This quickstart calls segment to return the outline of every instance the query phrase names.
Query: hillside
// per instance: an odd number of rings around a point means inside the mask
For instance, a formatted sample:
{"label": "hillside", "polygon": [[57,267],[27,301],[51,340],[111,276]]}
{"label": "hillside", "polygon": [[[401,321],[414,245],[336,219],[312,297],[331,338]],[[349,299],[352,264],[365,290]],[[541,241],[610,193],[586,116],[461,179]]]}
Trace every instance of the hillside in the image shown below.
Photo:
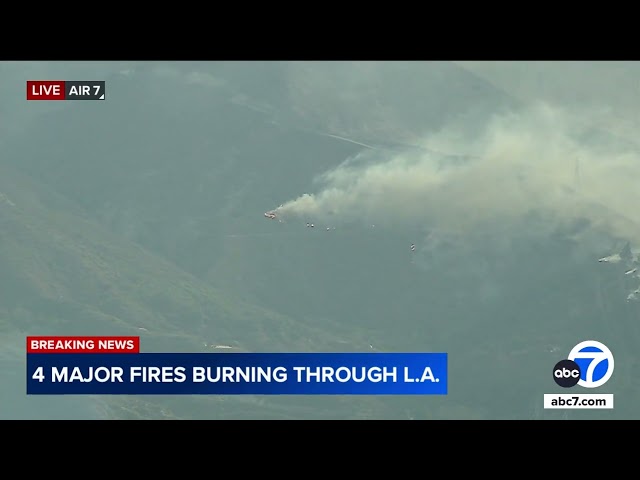
{"label": "hillside", "polygon": [[[350,342],[335,328],[313,328],[266,309],[247,304],[227,293],[223,294],[130,241],[119,238],[85,217],[64,199],[6,167],[0,167],[0,189],[2,201],[0,208],[0,261],[4,268],[0,281],[0,329],[5,339],[20,339],[18,346],[3,340],[1,349],[6,362],[13,364],[23,355],[24,336],[37,334],[96,335],[141,335],[144,351],[208,351],[205,345],[226,344],[247,351],[333,351]],[[240,399],[194,399],[191,403],[177,402],[173,399],[148,400],[114,398],[98,402],[107,415],[148,418],[181,416],[214,418],[235,415],[246,417],[276,417],[289,415],[296,410],[289,406],[284,409],[282,401]],[[356,351],[359,347],[352,344],[349,348]]]}
{"label": "hillside", "polygon": [[[261,213],[314,188],[314,178],[362,150],[361,146],[317,133],[338,134],[376,145],[410,141],[424,131],[442,127],[450,117],[490,115],[512,104],[504,94],[447,62],[421,63],[340,63],[223,62],[164,66],[144,64],[126,75],[115,73],[109,78],[109,102],[65,106],[64,111],[42,114],[26,133],[7,140],[5,160],[62,195],[108,229],[147,248],[202,279],[294,316],[304,314],[288,300],[296,297],[296,306],[313,304],[309,310],[337,303],[332,278],[348,274],[342,271],[310,273],[320,267],[312,261],[322,244],[299,241],[307,232],[266,224]],[[343,261],[341,253],[329,264],[371,277],[362,267],[375,258],[381,271],[399,264],[394,251],[405,257],[405,248],[389,248],[389,243],[408,245],[424,227],[420,225],[413,229],[379,233],[367,243],[368,232],[355,228],[343,234],[339,249],[355,261]],[[374,130],[368,127],[370,119],[387,119]],[[291,263],[300,267],[298,273],[288,271]],[[277,284],[280,292],[269,289]]]}
{"label": "hillside", "polygon": [[[577,239],[570,225],[553,226],[554,217],[532,217],[528,228],[508,230],[499,217],[490,221],[494,231],[468,231],[465,236],[449,237],[427,222],[400,222],[393,214],[370,212],[348,222],[296,218],[280,223],[264,219],[263,212],[320,188],[317,177],[363,153],[383,163],[411,151],[435,152],[445,166],[467,161],[466,140],[501,112],[519,109],[523,105],[492,84],[450,62],[233,62],[146,63],[84,69],[85,79],[100,75],[108,82],[106,102],[65,102],[54,110],[27,103],[23,130],[6,135],[0,145],[0,257],[0,324],[11,340],[27,333],[137,333],[142,326],[144,350],[200,350],[205,342],[231,344],[250,351],[366,350],[370,344],[382,351],[447,351],[450,355],[451,394],[443,399],[332,398],[138,399],[102,399],[91,408],[111,417],[178,418],[557,418],[556,412],[538,413],[542,393],[554,391],[548,371],[579,339],[595,338],[605,342],[621,357],[611,387],[618,394],[615,415],[621,418],[637,417],[638,388],[632,381],[640,335],[637,304],[624,303],[627,286],[617,270],[604,268],[594,260],[616,246],[619,238]],[[517,181],[515,173],[485,187],[479,175],[441,198],[466,207],[469,216],[484,214],[476,202]],[[427,143],[424,133],[438,132],[454,120],[463,130],[449,151]],[[447,207],[446,203],[412,203],[391,198],[401,187],[388,193],[396,212]],[[582,417],[608,418],[609,413],[585,412]],[[590,223],[578,217],[576,230]]]}

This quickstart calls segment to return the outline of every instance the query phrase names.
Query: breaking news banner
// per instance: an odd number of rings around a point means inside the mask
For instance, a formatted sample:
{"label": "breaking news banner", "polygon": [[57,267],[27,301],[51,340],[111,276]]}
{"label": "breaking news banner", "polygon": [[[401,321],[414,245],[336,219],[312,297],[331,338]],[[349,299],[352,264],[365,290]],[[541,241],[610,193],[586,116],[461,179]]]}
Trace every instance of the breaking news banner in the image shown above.
{"label": "breaking news banner", "polygon": [[27,337],[27,395],[34,395],[447,395],[447,353],[141,353],[139,349],[139,337]]}
{"label": "breaking news banner", "polygon": [[26,81],[27,93],[27,100],[105,100],[105,81],[61,81],[40,80],[36,81]]}

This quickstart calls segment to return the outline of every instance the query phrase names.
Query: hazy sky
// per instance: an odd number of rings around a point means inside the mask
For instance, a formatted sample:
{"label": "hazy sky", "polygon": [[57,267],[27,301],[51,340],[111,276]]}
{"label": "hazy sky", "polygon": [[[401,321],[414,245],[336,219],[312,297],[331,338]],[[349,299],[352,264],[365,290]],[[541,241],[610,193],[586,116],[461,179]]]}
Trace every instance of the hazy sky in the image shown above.
{"label": "hazy sky", "polygon": [[423,144],[436,151],[454,152],[475,157],[461,164],[444,161],[425,151],[415,150],[398,153],[384,151],[367,153],[365,162],[355,158],[320,176],[318,189],[285,203],[279,210],[282,216],[295,215],[351,220],[359,219],[384,223],[386,219],[401,220],[455,232],[468,236],[475,232],[495,231],[503,234],[510,229],[522,233],[523,228],[541,229],[541,224],[529,223],[532,215],[542,218],[549,231],[569,226],[581,220],[588,220],[594,233],[606,233],[640,244],[640,190],[637,185],[640,178],[640,150],[631,145],[589,131],[584,121],[590,114],[584,106],[580,115],[550,101],[543,103],[537,102],[517,111],[489,118],[474,130],[452,121],[439,131],[425,134]]}
{"label": "hazy sky", "polygon": [[519,98],[531,101],[544,101],[570,108],[578,113],[585,109],[586,121],[597,123],[599,127],[612,130],[624,135],[635,141],[640,123],[640,62],[620,61],[523,61],[501,62],[461,61],[456,63]]}
{"label": "hazy sky", "polygon": [[[433,149],[481,157],[461,167],[443,166],[427,153],[416,151],[399,152],[369,152],[365,162],[349,161],[317,178],[317,191],[300,192],[300,198],[291,200],[280,213],[325,215],[332,211],[335,219],[375,218],[381,215],[460,231],[513,222],[532,212],[543,213],[552,227],[581,218],[589,219],[595,228],[640,242],[640,211],[633,207],[640,200],[635,178],[640,178],[639,150],[593,137],[586,129],[595,126],[635,143],[640,119],[640,62],[491,62],[463,61],[454,63],[529,105],[508,115],[484,119],[471,130],[455,117],[438,130],[419,132],[418,143]],[[342,134],[349,111],[361,132],[393,132],[402,136],[401,120],[382,122],[391,91],[413,93],[413,79],[421,62],[403,62],[393,65],[383,62],[291,62],[280,65],[285,86],[280,100],[287,105],[265,105],[266,99],[255,98],[259,88],[252,92],[248,101],[266,108],[304,112],[333,107],[324,117],[327,133]],[[241,87],[228,80],[244,66],[230,63],[174,64],[132,62],[6,62],[1,69],[18,83],[5,82],[1,95],[7,98],[9,85],[23,86],[24,79],[83,76],[90,73],[97,77],[118,73],[131,76],[144,69],[164,78],[174,78],[193,88],[197,86],[236,95]],[[23,103],[16,113],[16,125],[31,112],[58,107],[48,102]],[[398,93],[393,98],[395,102],[406,100]],[[359,123],[363,111],[370,115]],[[330,117],[342,115],[341,123]]]}

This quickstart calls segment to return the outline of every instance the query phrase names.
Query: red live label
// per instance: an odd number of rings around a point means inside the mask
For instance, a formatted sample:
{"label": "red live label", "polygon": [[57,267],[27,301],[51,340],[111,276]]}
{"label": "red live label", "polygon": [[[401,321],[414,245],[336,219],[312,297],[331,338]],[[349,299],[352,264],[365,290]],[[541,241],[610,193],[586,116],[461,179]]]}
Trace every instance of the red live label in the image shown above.
{"label": "red live label", "polygon": [[27,81],[27,100],[65,100],[65,81]]}

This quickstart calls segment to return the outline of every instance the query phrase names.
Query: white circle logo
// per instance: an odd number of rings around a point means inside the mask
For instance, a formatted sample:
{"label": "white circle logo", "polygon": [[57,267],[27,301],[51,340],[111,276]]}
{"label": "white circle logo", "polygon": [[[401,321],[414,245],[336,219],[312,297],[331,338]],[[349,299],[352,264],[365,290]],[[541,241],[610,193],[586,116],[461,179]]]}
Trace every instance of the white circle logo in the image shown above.
{"label": "white circle logo", "polygon": [[573,361],[579,365],[581,374],[577,384],[585,388],[596,388],[605,384],[612,376],[614,369],[614,358],[612,353],[607,346],[598,341],[588,340],[580,343],[575,346],[568,355],[568,359]]}

